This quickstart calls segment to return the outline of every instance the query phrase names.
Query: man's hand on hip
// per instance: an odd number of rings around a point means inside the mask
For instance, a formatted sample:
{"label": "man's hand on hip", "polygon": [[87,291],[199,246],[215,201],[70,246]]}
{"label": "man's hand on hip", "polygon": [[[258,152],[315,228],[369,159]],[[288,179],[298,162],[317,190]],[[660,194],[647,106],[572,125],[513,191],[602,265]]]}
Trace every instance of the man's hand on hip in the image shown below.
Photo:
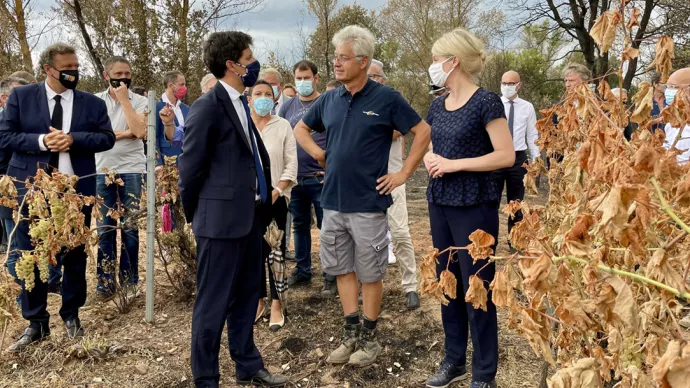
{"label": "man's hand on hip", "polygon": [[405,184],[409,177],[406,173],[401,171],[401,172],[386,175],[378,179],[377,182],[378,184],[376,189],[382,195],[386,195],[390,194],[393,190],[402,185]]}

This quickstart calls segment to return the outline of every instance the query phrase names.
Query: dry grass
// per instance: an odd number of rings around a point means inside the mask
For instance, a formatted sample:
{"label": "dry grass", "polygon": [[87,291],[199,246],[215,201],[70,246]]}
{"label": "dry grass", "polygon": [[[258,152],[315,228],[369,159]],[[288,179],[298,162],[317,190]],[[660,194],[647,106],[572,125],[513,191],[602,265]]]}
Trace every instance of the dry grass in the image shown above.
{"label": "dry grass", "polygon": [[[156,272],[156,324],[144,323],[144,296],[139,296],[128,314],[119,314],[112,302],[104,303],[95,298],[95,263],[89,263],[88,276],[90,297],[80,315],[87,334],[83,340],[75,342],[66,339],[63,325],[58,316],[59,298],[51,294],[49,298],[52,337],[20,355],[2,353],[0,360],[0,387],[192,387],[189,353],[191,326],[191,306],[177,302],[162,270]],[[404,296],[401,291],[399,266],[392,266],[385,285],[379,337],[384,350],[376,364],[366,368],[333,367],[324,363],[325,356],[336,346],[342,324],[342,314],[338,300],[321,299],[320,294],[322,280],[316,277],[310,286],[290,290],[288,306],[289,319],[285,327],[277,333],[270,333],[267,321],[255,326],[255,340],[270,371],[284,373],[292,378],[292,387],[419,387],[436,368],[443,355],[443,334],[438,303],[423,299],[421,308],[413,313],[404,310]],[[500,354],[498,379],[499,387],[537,387],[541,362],[531,351],[527,342],[502,326],[499,334]],[[408,206],[410,214],[410,226],[418,258],[432,246],[425,199],[426,177],[422,170],[408,185]],[[234,370],[224,337],[220,354],[221,386],[234,387]],[[10,326],[4,348],[22,332],[25,322],[17,321]],[[314,273],[320,273],[318,257],[318,231],[313,230]],[[506,226],[503,220],[500,250],[505,250]],[[143,259],[140,265],[142,288],[146,274]]]}

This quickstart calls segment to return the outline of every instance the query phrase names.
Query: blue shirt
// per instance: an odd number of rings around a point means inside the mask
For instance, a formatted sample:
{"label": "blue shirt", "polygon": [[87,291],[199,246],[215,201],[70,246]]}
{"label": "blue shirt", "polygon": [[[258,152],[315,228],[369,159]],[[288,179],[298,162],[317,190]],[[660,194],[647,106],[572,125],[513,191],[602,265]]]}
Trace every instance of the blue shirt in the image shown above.
{"label": "blue shirt", "polygon": [[[486,126],[490,122],[496,119],[506,118],[503,104],[499,96],[485,89],[479,88],[465,105],[455,111],[448,111],[445,106],[446,97],[438,98],[433,101],[429,110],[427,121],[431,126],[431,137],[434,153],[448,159],[460,159],[481,157],[494,151]],[[497,180],[492,172],[475,172],[462,171],[445,175],[439,178],[431,178],[427,191],[427,200],[431,203],[443,206],[473,206],[485,203],[498,203],[500,199],[499,185]]]}
{"label": "blue shirt", "polygon": [[381,195],[376,191],[377,179],[387,174],[390,149],[394,129],[405,135],[422,119],[396,90],[368,79],[363,89],[352,96],[343,86],[322,95],[304,116],[303,122],[314,131],[321,132],[326,131],[327,137],[326,158],[327,162],[325,180],[321,200],[322,208],[347,213],[385,211],[392,203],[391,195]]}
{"label": "blue shirt", "polygon": [[[293,129],[302,119],[308,110],[318,99],[310,101],[301,101],[298,96],[289,100],[281,107],[279,115],[283,118],[289,121]],[[298,143],[296,147],[297,151],[298,165],[298,177],[311,176],[324,171],[317,161],[308,154]],[[320,133],[312,130],[311,134],[313,139],[320,148],[325,149],[327,144],[327,137],[326,133]]]}

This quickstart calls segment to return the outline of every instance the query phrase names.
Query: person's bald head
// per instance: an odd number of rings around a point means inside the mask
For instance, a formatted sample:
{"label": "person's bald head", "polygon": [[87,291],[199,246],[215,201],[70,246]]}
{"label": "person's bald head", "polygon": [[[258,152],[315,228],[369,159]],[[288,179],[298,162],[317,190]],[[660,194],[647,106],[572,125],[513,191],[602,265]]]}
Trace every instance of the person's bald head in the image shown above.
{"label": "person's bald head", "polygon": [[509,83],[509,82],[513,83],[517,83],[521,82],[521,79],[519,73],[515,71],[511,70],[503,74],[501,81],[503,83]]}
{"label": "person's bald head", "polygon": [[668,87],[676,86],[679,88],[688,87],[690,84],[690,67],[680,69],[671,74],[667,82]]}
{"label": "person's bald head", "polygon": [[503,74],[501,81],[501,92],[502,96],[510,100],[514,100],[518,95],[518,93],[522,85],[519,73],[511,70]]}
{"label": "person's bald head", "polygon": [[687,97],[690,88],[690,67],[686,68],[680,69],[673,73],[671,75],[668,79],[666,84],[664,94],[665,94],[666,104],[671,105],[675,99],[677,92],[683,89]]}

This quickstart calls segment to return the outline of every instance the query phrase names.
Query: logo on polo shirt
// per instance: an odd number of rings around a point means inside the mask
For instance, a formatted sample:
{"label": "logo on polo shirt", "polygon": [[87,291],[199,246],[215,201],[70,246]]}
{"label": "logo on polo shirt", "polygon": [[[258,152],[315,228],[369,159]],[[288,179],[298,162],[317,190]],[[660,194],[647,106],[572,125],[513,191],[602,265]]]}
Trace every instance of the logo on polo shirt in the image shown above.
{"label": "logo on polo shirt", "polygon": [[378,116],[380,115],[372,111],[364,111],[363,113],[368,116]]}

